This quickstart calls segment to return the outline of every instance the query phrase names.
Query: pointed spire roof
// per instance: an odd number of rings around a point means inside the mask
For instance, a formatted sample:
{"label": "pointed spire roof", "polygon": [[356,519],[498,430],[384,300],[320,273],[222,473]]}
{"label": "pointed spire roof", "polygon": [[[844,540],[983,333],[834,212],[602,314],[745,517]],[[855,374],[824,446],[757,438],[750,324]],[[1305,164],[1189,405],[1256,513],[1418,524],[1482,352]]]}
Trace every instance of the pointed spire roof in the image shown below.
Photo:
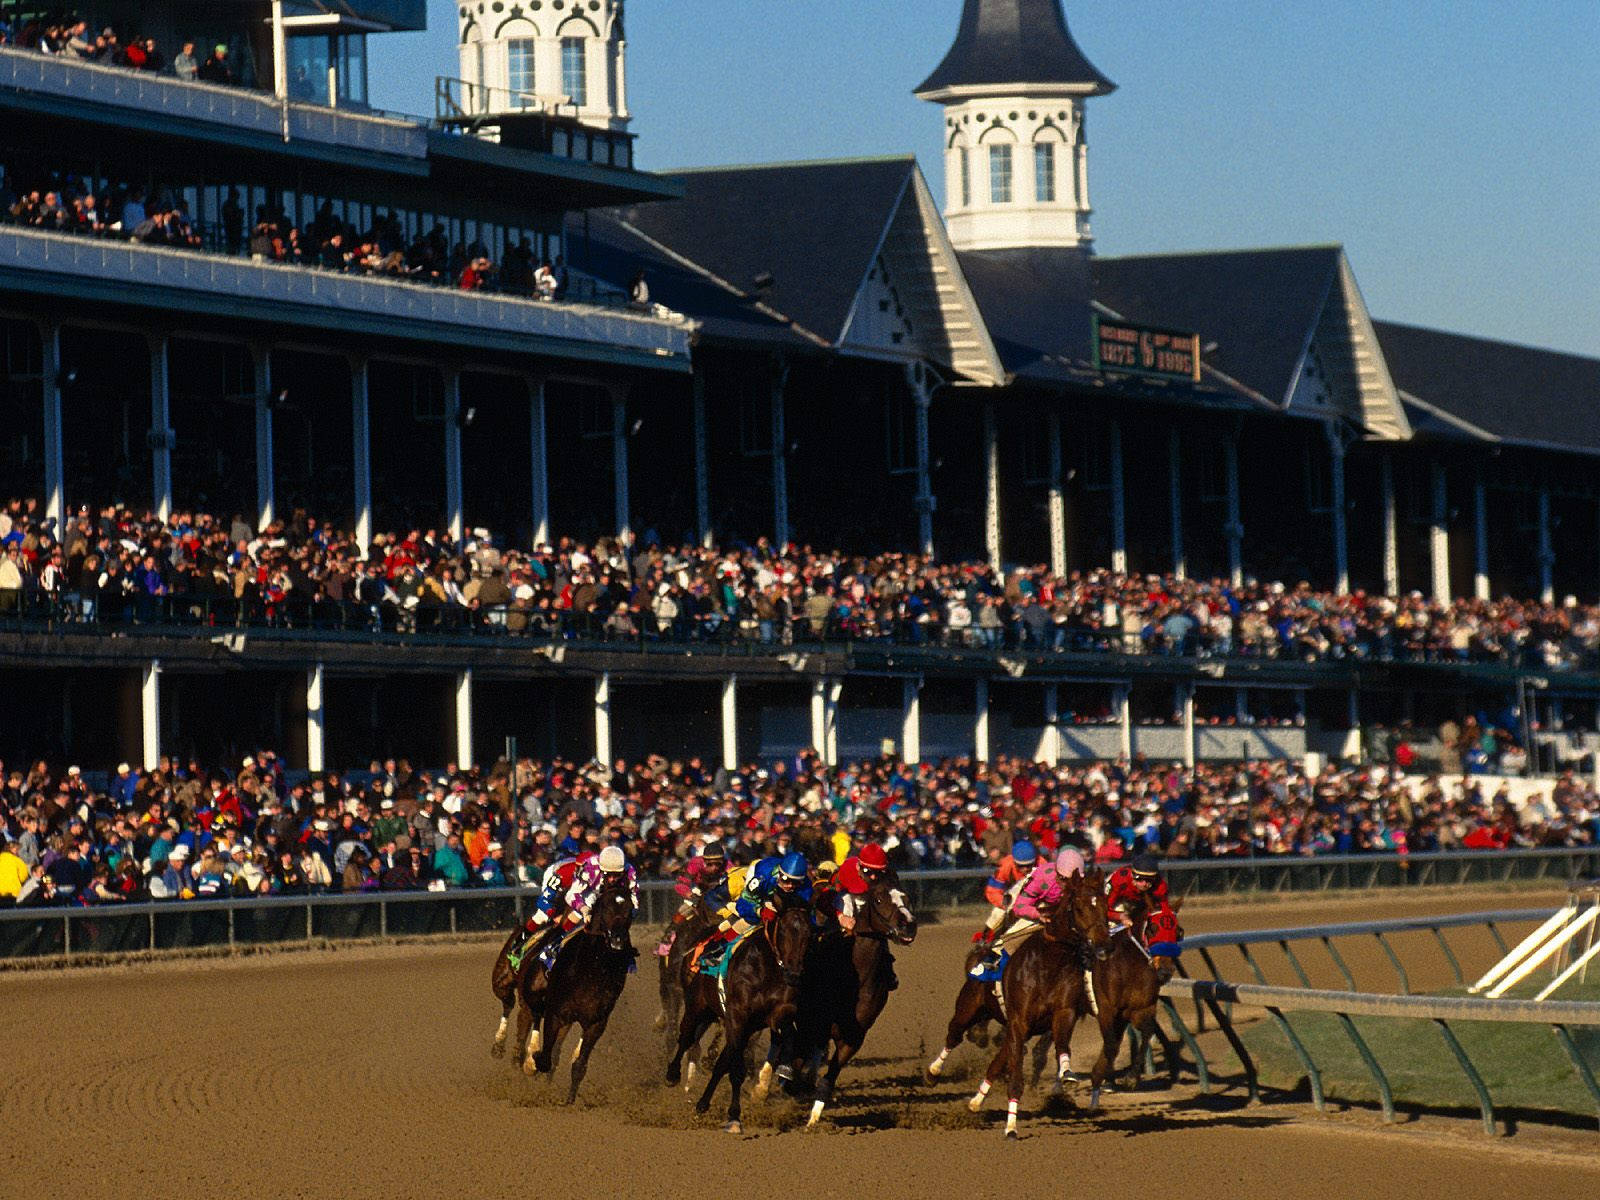
{"label": "pointed spire roof", "polygon": [[966,0],[956,41],[937,69],[914,92],[921,98],[932,99],[955,90],[1016,85],[1042,86],[1083,95],[1104,95],[1116,87],[1090,63],[1070,35],[1060,0]]}

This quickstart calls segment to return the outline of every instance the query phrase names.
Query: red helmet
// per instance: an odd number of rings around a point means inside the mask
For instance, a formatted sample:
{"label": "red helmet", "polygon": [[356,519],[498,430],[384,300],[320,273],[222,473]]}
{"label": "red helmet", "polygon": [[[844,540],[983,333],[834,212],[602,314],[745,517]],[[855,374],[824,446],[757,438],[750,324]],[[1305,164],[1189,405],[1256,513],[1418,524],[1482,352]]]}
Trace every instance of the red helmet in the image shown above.
{"label": "red helmet", "polygon": [[888,866],[886,855],[882,847],[875,843],[869,843],[862,848],[857,857],[863,868],[880,871],[886,870]]}

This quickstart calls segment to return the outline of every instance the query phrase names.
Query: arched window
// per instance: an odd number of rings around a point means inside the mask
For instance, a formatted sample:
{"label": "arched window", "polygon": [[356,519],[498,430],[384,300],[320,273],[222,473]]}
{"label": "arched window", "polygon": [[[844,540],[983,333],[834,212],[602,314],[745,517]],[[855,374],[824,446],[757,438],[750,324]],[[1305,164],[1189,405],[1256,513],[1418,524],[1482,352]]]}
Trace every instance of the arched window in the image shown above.
{"label": "arched window", "polygon": [[587,38],[582,36],[565,36],[561,38],[562,89],[576,107],[587,106],[587,75],[586,52]]}
{"label": "arched window", "polygon": [[507,85],[510,90],[512,108],[528,108],[533,102],[531,98],[537,91],[537,77],[535,64],[537,43],[534,37],[515,37],[506,42],[508,70]]}
{"label": "arched window", "polygon": [[1033,147],[1034,193],[1036,203],[1055,203],[1058,197],[1057,174],[1060,155],[1058,148],[1063,140],[1059,130],[1048,123],[1038,131]]}
{"label": "arched window", "polygon": [[987,146],[989,175],[989,201],[993,204],[1010,204],[1014,199],[1014,136],[1010,131],[993,125],[983,136],[982,141]]}
{"label": "arched window", "polygon": [[948,147],[946,169],[951,203],[958,208],[970,208],[972,201],[971,153],[963,133],[957,132],[951,139]]}

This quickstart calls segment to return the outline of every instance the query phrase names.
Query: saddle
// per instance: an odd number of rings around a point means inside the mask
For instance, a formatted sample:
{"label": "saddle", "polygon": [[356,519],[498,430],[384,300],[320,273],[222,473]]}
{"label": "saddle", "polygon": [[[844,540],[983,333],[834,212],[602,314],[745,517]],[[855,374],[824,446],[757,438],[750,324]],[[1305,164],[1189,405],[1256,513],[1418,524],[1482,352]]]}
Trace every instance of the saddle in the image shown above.
{"label": "saddle", "polygon": [[1009,958],[1009,951],[1001,950],[998,954],[986,953],[968,972],[970,978],[986,982],[1000,982]]}

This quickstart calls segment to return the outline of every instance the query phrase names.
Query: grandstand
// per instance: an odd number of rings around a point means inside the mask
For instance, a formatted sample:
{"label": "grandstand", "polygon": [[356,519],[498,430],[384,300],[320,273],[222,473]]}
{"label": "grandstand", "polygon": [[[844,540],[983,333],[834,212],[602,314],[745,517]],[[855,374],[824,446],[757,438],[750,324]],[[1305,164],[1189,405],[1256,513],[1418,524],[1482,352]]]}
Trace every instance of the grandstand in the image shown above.
{"label": "grandstand", "polygon": [[[585,759],[700,753],[729,766],[815,748],[831,763],[872,754],[1176,761],[1388,757],[1361,729],[1400,728],[1422,761],[1439,758],[1438,727],[1479,717],[1527,748],[1532,769],[1593,760],[1600,724],[1597,408],[1600,361],[1375,320],[1339,245],[1109,258],[1091,253],[1085,109],[1114,86],[1075,45],[1056,5],[971,0],[955,45],[917,93],[941,109],[948,139],[944,203],[910,157],[646,173],[635,168],[620,2],[603,0],[489,21],[461,8],[461,60],[427,120],[367,108],[365,39],[423,24],[422,4],[192,6],[98,5],[106,23],[175,51],[186,40],[229,48],[230,80],[194,78],[75,48],[69,15],[47,5],[3,5],[10,44],[0,45],[0,497],[38,498],[18,543],[20,594],[9,607],[0,571],[0,759],[156,766],[164,753],[223,763],[269,743],[310,772],[400,753],[420,764],[491,762],[512,737],[524,753]],[[346,563],[389,563],[396,543],[426,544],[422,573],[492,569],[610,558],[637,631],[563,614],[531,627],[506,613],[418,620],[373,604],[202,604],[170,578],[120,620],[84,607],[82,581],[48,587],[38,547],[67,542],[79,516],[117,541],[169,550],[202,523],[229,542],[300,547],[336,531]],[[1345,653],[1313,653],[1275,628],[1248,654],[1149,627],[1198,590],[1231,614],[1328,611],[1421,608],[1428,633]],[[740,578],[785,577],[788,618],[719,607],[720,635],[650,636],[644,562],[653,546],[713,573],[738,548]],[[905,597],[884,627],[799,619],[822,562],[833,579],[895,552],[941,592],[933,637]],[[1116,593],[1117,626],[1083,602],[1062,637],[1029,637],[1022,612],[1044,585]],[[1006,603],[1003,636],[947,637],[951,572]]]}

